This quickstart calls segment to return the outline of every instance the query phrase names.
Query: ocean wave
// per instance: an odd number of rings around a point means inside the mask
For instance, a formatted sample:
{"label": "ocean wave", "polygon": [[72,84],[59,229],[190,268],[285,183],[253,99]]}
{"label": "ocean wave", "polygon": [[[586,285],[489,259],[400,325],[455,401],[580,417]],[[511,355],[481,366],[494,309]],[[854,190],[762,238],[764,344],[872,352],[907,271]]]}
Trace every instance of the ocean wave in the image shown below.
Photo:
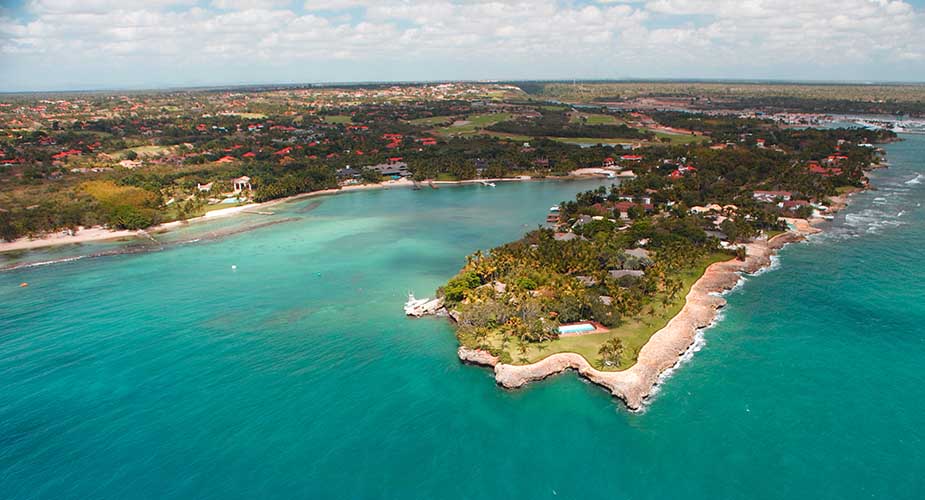
{"label": "ocean wave", "polygon": [[770,257],[770,265],[762,267],[752,273],[746,274],[749,276],[757,276],[776,270],[780,268],[780,260],[778,254],[772,254]]}
{"label": "ocean wave", "polygon": [[919,173],[914,178],[904,182],[904,184],[909,185],[916,185],[921,184],[922,181],[925,180],[925,174]]}

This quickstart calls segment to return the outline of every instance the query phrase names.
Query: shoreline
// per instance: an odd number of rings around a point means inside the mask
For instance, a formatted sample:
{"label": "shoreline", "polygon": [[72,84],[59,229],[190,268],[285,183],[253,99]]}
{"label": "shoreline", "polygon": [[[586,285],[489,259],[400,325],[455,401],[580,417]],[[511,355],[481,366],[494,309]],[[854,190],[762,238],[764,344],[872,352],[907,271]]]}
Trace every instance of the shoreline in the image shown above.
{"label": "shoreline", "polygon": [[[788,219],[794,229],[767,239],[760,239],[747,244],[745,261],[734,259],[711,264],[693,285],[685,298],[685,305],[664,327],[653,334],[640,351],[636,363],[626,370],[613,372],[597,370],[582,356],[576,353],[555,353],[533,364],[521,365],[505,364],[488,352],[460,346],[456,352],[461,362],[493,368],[496,383],[507,389],[517,389],[531,382],[541,380],[569,369],[577,371],[580,376],[602,387],[624,402],[631,411],[640,411],[662,380],[665,373],[678,366],[696,342],[700,331],[715,324],[720,309],[727,304],[722,294],[732,289],[740,282],[742,274],[752,274],[771,265],[773,256],[787,244],[803,240],[806,236],[822,232],[816,226],[826,220],[821,218],[808,219]],[[837,201],[847,203],[847,195]]]}
{"label": "shoreline", "polygon": [[[154,233],[161,233],[187,225],[265,209],[275,205],[310,197],[343,194],[352,192],[396,188],[412,188],[416,182],[406,179],[396,181],[388,181],[376,184],[360,184],[303,193],[259,203],[251,203],[212,211],[191,219],[167,222],[141,230],[111,230],[100,226],[82,227],[73,235],[65,235],[62,230],[32,238],[22,237],[10,242],[0,241],[0,254],[8,252],[27,251],[65,245],[144,237]],[[433,185],[445,186],[479,184],[486,182],[519,182],[549,180],[568,180],[596,177],[594,176],[570,176],[537,178],[522,176],[513,178],[474,179],[455,181],[432,181]]]}

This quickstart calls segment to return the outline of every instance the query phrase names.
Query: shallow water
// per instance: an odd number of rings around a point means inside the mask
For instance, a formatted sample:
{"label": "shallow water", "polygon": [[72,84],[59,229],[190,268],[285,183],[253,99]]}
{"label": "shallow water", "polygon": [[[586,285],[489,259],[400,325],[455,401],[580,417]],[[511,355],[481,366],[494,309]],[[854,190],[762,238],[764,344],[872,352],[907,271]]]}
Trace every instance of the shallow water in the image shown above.
{"label": "shallow water", "polygon": [[[0,273],[0,490],[6,498],[247,498],[258,497],[365,498],[921,498],[925,493],[923,443],[925,424],[925,284],[922,249],[925,244],[925,185],[907,183],[925,170],[925,137],[912,137],[887,147],[893,168],[873,174],[880,190],[859,194],[824,234],[782,250],[777,269],[752,277],[729,295],[723,321],[705,332],[702,349],[666,380],[645,412],[632,414],[602,390],[567,373],[516,392],[497,389],[488,370],[460,365],[450,327],[440,319],[406,320],[400,313],[408,289],[422,297],[458,270],[466,253],[513,239],[543,221],[548,207],[595,183],[521,183],[453,188],[360,192],[285,205],[274,217],[298,220],[141,254],[110,256]],[[219,225],[247,227],[267,219],[245,216]],[[207,229],[190,227],[173,241],[194,240]]]}

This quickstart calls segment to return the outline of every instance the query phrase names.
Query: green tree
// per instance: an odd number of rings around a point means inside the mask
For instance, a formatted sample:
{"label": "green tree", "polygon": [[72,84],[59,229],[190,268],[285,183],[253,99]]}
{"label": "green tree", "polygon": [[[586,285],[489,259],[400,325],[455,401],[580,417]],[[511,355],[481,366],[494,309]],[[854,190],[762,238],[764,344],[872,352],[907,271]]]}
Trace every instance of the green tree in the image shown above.
{"label": "green tree", "polygon": [[602,366],[619,366],[621,362],[621,358],[624,350],[624,347],[621,339],[617,337],[613,337],[602,344],[599,350],[600,362]]}

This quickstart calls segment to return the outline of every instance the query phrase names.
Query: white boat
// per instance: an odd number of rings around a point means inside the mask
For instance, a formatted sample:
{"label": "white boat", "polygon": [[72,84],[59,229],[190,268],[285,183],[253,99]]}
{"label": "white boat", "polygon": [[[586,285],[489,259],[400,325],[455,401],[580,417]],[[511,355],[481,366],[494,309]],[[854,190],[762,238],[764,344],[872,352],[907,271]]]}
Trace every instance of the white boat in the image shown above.
{"label": "white boat", "polygon": [[435,314],[443,305],[443,298],[432,299],[428,298],[420,299],[416,299],[411,291],[409,292],[408,299],[404,306],[405,315],[419,317],[429,314]]}
{"label": "white boat", "polygon": [[496,186],[495,183],[486,181],[481,181],[481,184],[488,187],[494,187]]}

